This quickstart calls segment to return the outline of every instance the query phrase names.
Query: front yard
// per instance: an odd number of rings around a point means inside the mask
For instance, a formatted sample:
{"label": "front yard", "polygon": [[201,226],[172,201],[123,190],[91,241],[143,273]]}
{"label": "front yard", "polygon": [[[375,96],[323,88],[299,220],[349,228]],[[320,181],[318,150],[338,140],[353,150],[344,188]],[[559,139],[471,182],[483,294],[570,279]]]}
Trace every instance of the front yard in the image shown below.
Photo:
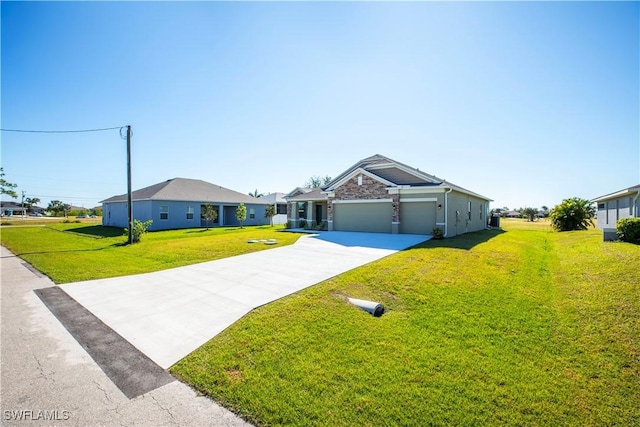
{"label": "front yard", "polygon": [[[640,417],[640,247],[622,243],[603,243],[600,231],[555,233],[544,223],[504,222],[507,232],[487,231],[438,242],[433,241],[362,267],[256,310],[171,368],[172,373],[258,425],[637,425]],[[345,302],[346,296],[381,301],[388,311],[377,319]]]}
{"label": "front yard", "polygon": [[57,222],[34,227],[2,226],[0,235],[2,244],[46,274],[57,284],[150,272],[233,256],[274,247],[261,244],[248,244],[248,240],[261,240],[276,239],[278,243],[275,247],[291,244],[298,240],[299,234],[281,232],[283,226],[233,227],[178,230],[146,233],[140,243],[128,246],[122,229],[87,223],[63,223]]}
{"label": "front yard", "polygon": [[[503,222],[504,231],[484,231],[441,241],[428,242],[344,274],[255,310],[171,368],[172,373],[255,424],[268,425],[638,425],[640,411],[640,245],[604,242],[599,231],[556,233],[544,222],[534,224],[516,220]],[[1,226],[1,243],[60,283],[158,270],[270,248],[265,245],[246,243],[250,239],[278,239],[279,245],[292,244],[299,236],[269,227],[198,229],[148,233],[140,244],[127,246],[122,231],[89,224],[51,224],[44,227]],[[388,311],[378,319],[347,303],[346,296],[382,302]]]}

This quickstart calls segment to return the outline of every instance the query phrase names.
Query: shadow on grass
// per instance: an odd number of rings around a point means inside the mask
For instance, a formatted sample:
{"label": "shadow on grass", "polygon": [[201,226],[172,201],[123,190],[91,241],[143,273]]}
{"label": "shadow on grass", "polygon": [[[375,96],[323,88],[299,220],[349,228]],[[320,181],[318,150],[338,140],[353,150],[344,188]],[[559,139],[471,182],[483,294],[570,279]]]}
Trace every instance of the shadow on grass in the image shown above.
{"label": "shadow on grass", "polygon": [[119,237],[124,235],[124,229],[116,227],[112,227],[99,225],[95,225],[93,226],[89,226],[69,229],[63,231],[66,232],[80,234],[86,236],[98,238],[102,238]]}
{"label": "shadow on grass", "polygon": [[506,231],[499,229],[494,229],[490,230],[484,230],[475,232],[467,233],[450,238],[439,240],[432,239],[428,241],[409,248],[407,250],[417,249],[446,248],[469,250],[480,244],[484,243],[506,232]]}

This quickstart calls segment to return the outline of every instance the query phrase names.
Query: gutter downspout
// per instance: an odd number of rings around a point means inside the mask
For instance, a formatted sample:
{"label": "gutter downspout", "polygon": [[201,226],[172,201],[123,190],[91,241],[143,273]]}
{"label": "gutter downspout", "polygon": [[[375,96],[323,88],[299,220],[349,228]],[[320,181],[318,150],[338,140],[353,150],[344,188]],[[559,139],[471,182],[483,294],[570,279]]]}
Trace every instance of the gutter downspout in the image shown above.
{"label": "gutter downspout", "polygon": [[444,237],[446,238],[448,235],[448,194],[452,192],[453,190],[452,188],[448,188],[450,189],[444,193],[445,195],[445,201],[444,199],[445,207],[445,218],[444,222],[445,224]]}
{"label": "gutter downspout", "polygon": [[639,190],[634,198],[633,204],[634,216],[635,217],[640,217],[639,213],[638,212],[638,207],[637,205],[638,199],[640,196],[640,190]]}

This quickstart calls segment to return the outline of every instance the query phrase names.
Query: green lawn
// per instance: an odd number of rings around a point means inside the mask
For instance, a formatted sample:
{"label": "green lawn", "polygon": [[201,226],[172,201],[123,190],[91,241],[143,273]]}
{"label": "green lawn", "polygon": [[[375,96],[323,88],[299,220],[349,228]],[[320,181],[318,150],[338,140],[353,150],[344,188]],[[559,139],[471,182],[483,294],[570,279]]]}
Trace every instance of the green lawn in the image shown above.
{"label": "green lawn", "polygon": [[57,284],[86,280],[150,272],[233,256],[274,247],[261,244],[248,244],[248,239],[277,239],[279,246],[292,244],[299,238],[299,234],[282,232],[283,226],[233,227],[228,228],[194,229],[154,232],[146,233],[139,244],[127,245],[122,229],[87,223],[44,222],[39,226],[3,225],[0,230],[2,244],[46,274]]}
{"label": "green lawn", "polygon": [[[506,232],[486,231],[421,245],[357,269],[253,311],[173,367],[171,372],[252,422],[265,425],[639,425],[640,414],[640,247],[623,243],[604,243],[599,231],[556,233],[544,222],[534,224],[518,221],[502,221]],[[346,296],[381,301],[388,311],[377,319],[345,302]]]}

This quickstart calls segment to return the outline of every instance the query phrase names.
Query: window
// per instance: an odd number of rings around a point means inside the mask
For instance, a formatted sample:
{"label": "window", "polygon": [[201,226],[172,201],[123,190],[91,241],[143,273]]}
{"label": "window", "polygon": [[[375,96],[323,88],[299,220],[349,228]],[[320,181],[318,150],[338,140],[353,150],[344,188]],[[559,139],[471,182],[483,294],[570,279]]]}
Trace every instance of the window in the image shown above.
{"label": "window", "polygon": [[361,186],[363,182],[363,180],[362,175],[359,175],[357,181],[359,186]]}
{"label": "window", "polygon": [[471,213],[471,201],[468,201],[468,218],[469,220],[473,219],[471,217],[472,214]]}
{"label": "window", "polygon": [[297,204],[298,218],[306,218],[306,214],[307,204],[306,202],[298,202]]}
{"label": "window", "polygon": [[277,207],[277,214],[287,214],[287,205],[285,204],[278,204]]}
{"label": "window", "polygon": [[255,209],[251,208],[249,211],[249,217],[250,219],[254,219],[255,217]]}
{"label": "window", "polygon": [[603,203],[599,203],[598,206],[598,210],[604,210],[605,208],[605,204]]}
{"label": "window", "polygon": [[481,221],[483,218],[483,204],[480,204],[480,208],[479,215]]}
{"label": "window", "polygon": [[160,220],[168,220],[169,214],[169,207],[167,206],[160,206]]}
{"label": "window", "polygon": [[186,219],[189,220],[193,220],[194,218],[194,210],[192,206],[188,206],[186,212]]}

